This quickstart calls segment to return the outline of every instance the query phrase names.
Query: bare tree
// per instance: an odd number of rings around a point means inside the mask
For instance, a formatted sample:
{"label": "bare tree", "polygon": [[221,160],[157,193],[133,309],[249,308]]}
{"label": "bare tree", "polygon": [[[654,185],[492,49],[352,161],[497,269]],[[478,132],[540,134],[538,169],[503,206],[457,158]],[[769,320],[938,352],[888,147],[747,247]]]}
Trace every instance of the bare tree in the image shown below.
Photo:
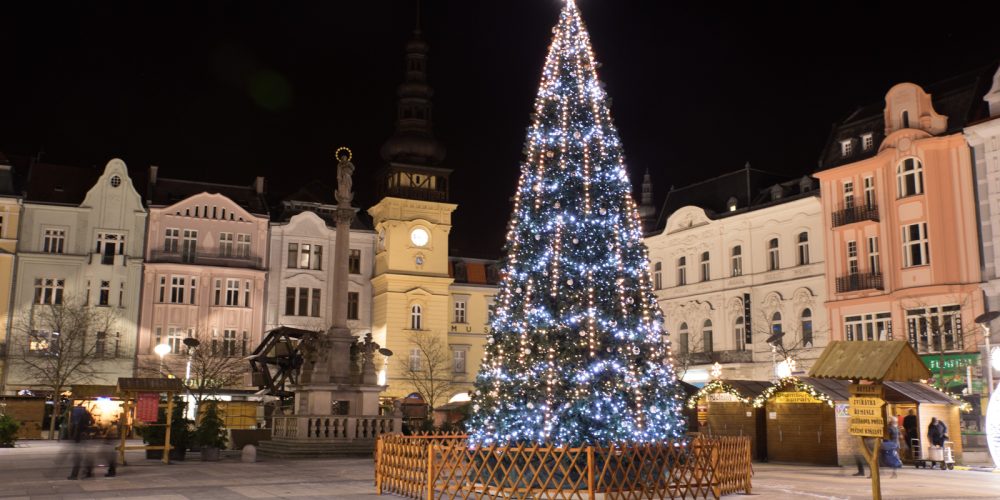
{"label": "bare tree", "polygon": [[414,388],[429,406],[431,414],[442,399],[446,397],[455,389],[454,370],[453,360],[448,345],[439,338],[428,332],[418,332],[411,339],[414,353],[399,360],[398,364],[401,374]]}
{"label": "bare tree", "polygon": [[62,413],[61,394],[73,385],[91,382],[99,375],[102,361],[124,357],[117,348],[108,345],[108,336],[117,318],[116,308],[91,306],[67,298],[56,304],[36,304],[16,317],[12,325],[14,331],[13,368],[19,371],[36,386],[51,391],[54,405],[49,428],[49,438],[54,439],[56,416]]}
{"label": "bare tree", "polygon": [[[981,327],[971,322],[967,323],[962,320],[962,313],[970,307],[970,296],[956,296],[931,305],[922,299],[906,299],[902,304],[904,311],[904,324],[900,334],[895,338],[909,341],[919,355],[938,355],[938,367],[933,376],[933,384],[941,390],[947,389],[946,376],[948,371],[955,373],[956,368],[945,370],[945,356],[950,353],[957,354],[968,352],[970,346],[978,348],[978,343]],[[914,331],[915,339],[909,338],[911,327]]]}
{"label": "bare tree", "polygon": [[[195,343],[189,341],[181,346],[180,351],[162,364],[158,359],[147,360],[140,364],[139,371],[147,375],[160,376],[169,376],[184,380],[188,391],[199,406],[204,400],[217,394],[220,390],[241,385],[250,367],[245,357],[254,346],[244,346],[241,339],[230,339],[213,337],[198,330],[190,338],[198,341],[194,347],[187,345]],[[190,375],[188,378],[188,364],[190,360]]]}

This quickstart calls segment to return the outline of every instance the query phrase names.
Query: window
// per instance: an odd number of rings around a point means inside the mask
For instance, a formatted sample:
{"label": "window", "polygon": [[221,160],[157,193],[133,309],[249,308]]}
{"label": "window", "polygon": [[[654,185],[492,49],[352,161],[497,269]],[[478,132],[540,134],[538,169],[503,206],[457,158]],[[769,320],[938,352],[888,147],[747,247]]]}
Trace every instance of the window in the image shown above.
{"label": "window", "polygon": [[193,263],[195,258],[197,247],[197,242],[198,232],[195,230],[190,230],[186,229],[183,231],[182,252],[182,261],[188,263]]}
{"label": "window", "polygon": [[844,325],[845,339],[849,341],[853,340],[862,341],[887,340],[892,340],[892,335],[891,314],[888,312],[872,313],[862,315],[848,316],[844,318]]}
{"label": "window", "polygon": [[771,321],[771,336],[776,338],[770,343],[773,345],[779,346],[783,345],[783,339],[782,318],[781,313],[776,311],[772,316]]}
{"label": "window", "polygon": [[219,235],[219,255],[222,257],[231,257],[234,253],[234,237],[233,233],[221,232]]}
{"label": "window", "polygon": [[872,208],[876,206],[876,197],[874,187],[874,181],[873,177],[865,177],[863,181],[865,206],[868,208]]}
{"label": "window", "polygon": [[844,208],[848,208],[853,207],[854,203],[854,190],[853,181],[843,181],[843,190]]}
{"label": "window", "polygon": [[308,316],[309,308],[308,300],[309,294],[309,288],[300,287],[298,290],[298,297],[299,297],[297,313],[298,316]]}
{"label": "window", "polygon": [[46,331],[32,330],[30,334],[29,343],[29,351],[35,353],[59,353],[59,334]]}
{"label": "window", "polygon": [[700,259],[701,277],[701,281],[709,281],[711,276],[710,271],[710,256],[709,252],[703,252]]}
{"label": "window", "polygon": [[491,324],[494,318],[496,313],[496,309],[495,298],[494,296],[490,296],[486,298],[487,306],[487,319],[486,323]]}
{"label": "window", "polygon": [[958,305],[941,306],[906,310],[907,326],[910,344],[920,353],[935,353],[964,350],[964,334],[960,309]]}
{"label": "window", "polygon": [[677,345],[678,354],[682,355],[686,355],[689,351],[689,333],[687,323],[681,323],[678,329],[678,347]]}
{"label": "window", "polygon": [[462,374],[466,373],[466,357],[467,351],[463,348],[452,348],[453,362],[453,372],[457,374]]}
{"label": "window", "polygon": [[705,320],[702,332],[703,352],[708,353],[713,352],[713,339],[712,324],[711,320]]}
{"label": "window", "polygon": [[161,276],[159,282],[159,298],[158,302],[162,303],[165,302],[166,278],[165,276]]}
{"label": "window", "polygon": [[[348,292],[347,320],[359,320],[359,300],[360,294],[357,292]],[[314,293],[318,293],[319,289],[314,289]],[[318,316],[318,310],[316,316]],[[317,299],[318,301],[318,294]]]}
{"label": "window", "polygon": [[168,328],[166,343],[171,347],[170,354],[178,354],[182,352],[184,335],[183,329],[172,326]]}
{"label": "window", "polygon": [[746,337],[746,333],[745,322],[743,316],[737,316],[734,327],[735,344],[736,344],[738,350],[742,351],[746,350],[748,345],[752,344]]}
{"label": "window", "polygon": [[5,236],[4,233],[3,228],[4,230],[4,216],[2,215],[0,215],[0,237],[4,237]]}
{"label": "window", "polygon": [[175,228],[167,228],[165,231],[164,248],[164,252],[169,253],[177,253],[179,248],[180,230]]}
{"label": "window", "polygon": [[227,279],[226,298],[226,306],[239,306],[239,301],[240,281],[237,279]]}
{"label": "window", "polygon": [[847,253],[848,271],[850,275],[858,274],[859,270],[858,261],[858,256],[857,245],[856,241],[847,241]]}
{"label": "window", "polygon": [[[286,294],[285,315],[307,317],[305,316],[319,317],[320,313],[321,299],[321,289],[315,288],[312,289],[303,287],[286,287]],[[349,292],[348,297],[348,309],[350,310],[350,294]],[[350,311],[348,311],[348,319],[350,319]]]}
{"label": "window", "polygon": [[909,116],[908,111],[903,111],[901,115],[902,128],[909,128]]}
{"label": "window", "polygon": [[312,269],[317,270],[322,270],[322,255],[323,247],[320,245],[313,245],[313,249],[314,253],[312,261],[313,261],[313,265]]}
{"label": "window", "polygon": [[250,257],[251,253],[250,251],[251,247],[251,235],[246,233],[241,233],[236,235],[237,238],[236,243],[236,256],[242,258],[246,258]]}
{"label": "window", "polygon": [[467,323],[466,309],[467,303],[464,299],[454,301],[454,323]]}
{"label": "window", "polygon": [[214,305],[218,306],[221,305],[221,298],[222,288],[221,279],[216,279],[214,285]]}
{"label": "window", "polygon": [[247,279],[244,283],[244,298],[243,307],[251,307],[252,302],[251,301],[251,281]]}
{"label": "window", "polygon": [[96,332],[95,345],[94,352],[95,356],[102,357],[106,356],[107,352],[107,332]]}
{"label": "window", "polygon": [[418,371],[422,370],[421,356],[421,352],[419,348],[413,348],[410,350],[409,361],[409,367],[410,371]]}
{"label": "window", "polygon": [[287,268],[297,268],[298,258],[298,243],[289,243],[288,247],[287,260]]}
{"label": "window", "polygon": [[312,244],[300,244],[300,255],[299,260],[298,267],[302,269],[310,269],[310,266],[312,254]]}
{"label": "window", "polygon": [[917,158],[907,158],[901,162],[897,168],[897,183],[898,195],[900,198],[919,194],[923,193],[922,164]]}
{"label": "window", "polygon": [[63,229],[45,229],[43,239],[43,252],[48,253],[63,254],[64,250],[66,231]]}
{"label": "window", "polygon": [[862,145],[863,150],[868,151],[873,148],[873,133],[866,133],[861,135],[861,139]]}
{"label": "window", "polygon": [[322,245],[289,243],[287,255],[287,267],[292,268],[322,270]]}
{"label": "window", "polygon": [[777,238],[774,238],[768,241],[768,270],[776,270],[780,268],[779,243]]}
{"label": "window", "polygon": [[97,234],[96,253],[101,254],[101,261],[102,265],[114,265],[114,256],[117,254],[122,256],[125,252],[125,235],[104,233]]}
{"label": "window", "polygon": [[348,265],[348,269],[350,274],[361,274],[361,251],[358,249],[350,249]]}
{"label": "window", "polygon": [[681,286],[686,284],[686,257],[680,257],[677,261],[677,286]]}
{"label": "window", "polygon": [[878,241],[878,237],[868,237],[868,250],[869,272],[877,274],[880,273],[879,246]]}
{"label": "window", "polygon": [[798,234],[797,253],[798,265],[806,265],[810,263],[809,252],[808,232],[802,232]]}
{"label": "window", "polygon": [[110,305],[110,281],[100,281],[99,301],[98,305],[102,306],[106,306]]}
{"label": "window", "polygon": [[[190,286],[189,303],[193,305],[196,303],[196,280],[193,276],[190,279]],[[124,286],[124,284],[121,285]]]}
{"label": "window", "polygon": [[222,356],[233,357],[239,354],[237,350],[237,331],[232,329],[227,329],[223,331]]}
{"label": "window", "polygon": [[853,150],[853,141],[850,139],[840,141],[841,149],[841,153],[842,157],[846,157],[852,154]]}
{"label": "window", "polygon": [[925,265],[929,264],[929,252],[926,223],[919,223],[902,226],[902,232],[904,267],[911,267]]}
{"label": "window", "polygon": [[296,307],[296,288],[292,287],[286,287],[286,298],[285,315],[295,315]]}
{"label": "window", "polygon": [[741,246],[736,246],[732,248],[731,255],[731,276],[733,277],[742,276],[742,250]]}
{"label": "window", "polygon": [[801,323],[802,347],[809,347],[813,346],[813,325],[811,309],[807,308],[802,311],[800,318]]}
{"label": "window", "polygon": [[174,276],[171,279],[170,302],[176,304],[184,303],[185,279],[184,277]]}
{"label": "window", "polygon": [[654,265],[653,281],[654,283],[654,290],[658,290],[662,289],[662,262],[656,262]]}
{"label": "window", "polygon": [[411,308],[411,330],[421,330],[422,322],[422,309],[420,305],[413,305]]}
{"label": "window", "polygon": [[47,278],[36,278],[34,281],[35,292],[34,293],[34,304],[53,304],[58,305],[63,303],[63,299],[65,280],[61,279]]}

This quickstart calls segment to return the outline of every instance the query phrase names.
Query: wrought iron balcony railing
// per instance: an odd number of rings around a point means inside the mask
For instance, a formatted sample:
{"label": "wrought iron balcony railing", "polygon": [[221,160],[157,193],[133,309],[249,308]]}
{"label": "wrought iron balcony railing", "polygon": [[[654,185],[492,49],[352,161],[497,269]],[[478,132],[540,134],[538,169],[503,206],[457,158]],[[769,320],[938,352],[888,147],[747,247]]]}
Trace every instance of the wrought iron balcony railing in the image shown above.
{"label": "wrought iron balcony railing", "polygon": [[878,206],[873,204],[860,204],[847,207],[832,214],[832,226],[836,227],[856,222],[869,220],[874,221],[879,221],[879,215]]}
{"label": "wrought iron balcony railing", "polygon": [[883,290],[883,278],[881,273],[857,273],[836,278],[836,289],[837,293],[842,293],[854,291],[873,289]]}
{"label": "wrought iron balcony railing", "polygon": [[263,269],[262,257],[253,256],[221,255],[219,253],[199,252],[194,253],[186,252],[168,252],[160,250],[153,250],[149,262],[154,263],[160,263],[164,262],[173,263],[185,263],[210,266],[231,267],[259,269]]}

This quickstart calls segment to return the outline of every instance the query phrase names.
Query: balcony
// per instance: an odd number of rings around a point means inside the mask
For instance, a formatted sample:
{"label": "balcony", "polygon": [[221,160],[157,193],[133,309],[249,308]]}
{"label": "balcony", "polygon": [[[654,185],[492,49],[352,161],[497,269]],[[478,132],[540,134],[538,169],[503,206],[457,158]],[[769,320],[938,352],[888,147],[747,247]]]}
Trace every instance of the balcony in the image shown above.
{"label": "balcony", "polygon": [[836,227],[862,221],[879,221],[879,217],[878,206],[873,204],[860,204],[862,205],[851,206],[835,212],[832,215],[832,226]]}
{"label": "balcony", "polygon": [[725,351],[697,352],[691,352],[687,354],[692,365],[711,364],[717,362],[721,364],[738,363],[752,363],[752,352],[749,350],[727,350]]}
{"label": "balcony", "polygon": [[883,279],[881,273],[858,273],[836,278],[836,293],[842,293],[872,289],[883,290]]}
{"label": "balcony", "polygon": [[231,255],[225,256],[218,253],[199,252],[193,253],[156,251],[154,249],[148,262],[153,263],[180,263],[209,266],[243,268],[256,269],[263,269],[262,257],[253,256],[241,256]]}

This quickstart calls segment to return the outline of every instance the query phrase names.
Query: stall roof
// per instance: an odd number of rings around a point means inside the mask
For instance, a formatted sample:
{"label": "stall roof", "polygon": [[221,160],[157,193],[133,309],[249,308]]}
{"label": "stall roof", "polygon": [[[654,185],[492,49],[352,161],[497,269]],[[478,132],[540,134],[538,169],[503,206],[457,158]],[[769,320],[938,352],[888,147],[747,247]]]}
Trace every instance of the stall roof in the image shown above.
{"label": "stall roof", "polygon": [[744,380],[727,380],[729,379],[723,381],[728,384],[745,397],[754,398],[760,395],[771,383],[766,381]]}
{"label": "stall roof", "polygon": [[812,386],[817,390],[827,395],[831,400],[838,401],[848,401],[850,395],[849,386],[849,382],[845,380],[829,379],[824,379],[809,377],[798,377],[801,382]]}
{"label": "stall roof", "polygon": [[917,382],[896,382],[888,381],[883,384],[888,388],[899,393],[902,396],[918,403],[959,405],[962,403],[933,387],[923,383]]}
{"label": "stall roof", "polygon": [[931,378],[931,373],[907,341],[831,341],[813,366],[809,373],[810,377],[831,379],[854,380],[866,380],[880,382],[884,380],[905,381],[917,381]]}
{"label": "stall roof", "polygon": [[120,392],[180,392],[185,389],[180,379],[172,378],[119,378],[117,387]]}
{"label": "stall roof", "polygon": [[90,399],[98,397],[111,397],[116,395],[116,386],[112,385],[73,385],[71,388],[71,392],[74,398],[79,399]]}

